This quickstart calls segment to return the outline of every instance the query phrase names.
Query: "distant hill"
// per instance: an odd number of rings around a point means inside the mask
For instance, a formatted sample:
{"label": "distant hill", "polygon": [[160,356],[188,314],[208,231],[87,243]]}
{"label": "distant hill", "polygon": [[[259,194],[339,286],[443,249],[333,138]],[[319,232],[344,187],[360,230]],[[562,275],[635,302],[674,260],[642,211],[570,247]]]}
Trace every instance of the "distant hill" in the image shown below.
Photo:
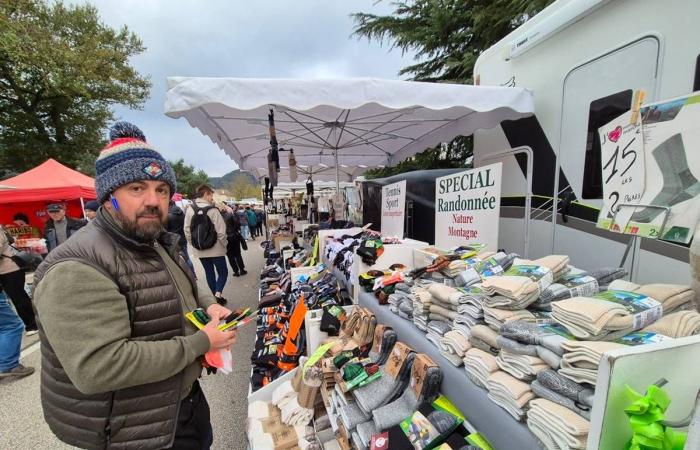
{"label": "distant hill", "polygon": [[209,177],[209,181],[211,185],[214,189],[225,189],[229,187],[234,181],[243,176],[249,183],[254,185],[259,184],[257,180],[251,173],[243,171],[237,169],[233,171],[228,173],[221,177]]}

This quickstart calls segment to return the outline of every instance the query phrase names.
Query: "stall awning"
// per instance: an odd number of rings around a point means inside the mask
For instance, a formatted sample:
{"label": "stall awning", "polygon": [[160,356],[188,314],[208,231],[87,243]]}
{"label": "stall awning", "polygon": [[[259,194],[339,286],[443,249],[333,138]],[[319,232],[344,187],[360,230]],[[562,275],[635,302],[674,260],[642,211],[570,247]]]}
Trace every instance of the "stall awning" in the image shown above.
{"label": "stall awning", "polygon": [[95,199],[96,195],[93,178],[65,166],[53,159],[49,159],[40,165],[12,178],[0,181],[1,184],[11,188],[0,191],[0,203],[13,203],[43,201],[62,201],[82,198],[87,199]]}
{"label": "stall awning", "polygon": [[[165,109],[167,115],[174,118],[183,117],[220,147],[244,170],[248,170],[259,176],[267,175],[267,154],[270,149],[267,116],[269,108],[274,109],[277,138],[282,148],[294,148],[300,179],[310,172],[315,180],[336,180],[336,166],[340,181],[350,181],[371,167],[392,166],[410,156],[460,135],[471,135],[476,129],[493,127],[505,120],[513,120],[533,114],[534,108],[531,92],[522,88],[480,86],[373,79],[342,79],[320,80],[208,78],[171,77],[168,81]],[[288,181],[288,153],[280,152],[281,181]]]}

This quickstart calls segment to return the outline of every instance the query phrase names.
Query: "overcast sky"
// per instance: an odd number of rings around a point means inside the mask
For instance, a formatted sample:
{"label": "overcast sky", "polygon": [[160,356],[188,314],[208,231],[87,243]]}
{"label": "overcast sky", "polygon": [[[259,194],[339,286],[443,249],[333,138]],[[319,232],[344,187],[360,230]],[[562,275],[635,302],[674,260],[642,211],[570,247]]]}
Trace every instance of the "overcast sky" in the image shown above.
{"label": "overcast sky", "polygon": [[299,78],[375,77],[397,79],[400,68],[412,63],[411,58],[378,43],[350,37],[354,21],[348,15],[353,12],[390,13],[392,9],[389,1],[374,4],[374,0],[151,0],[93,0],[104,23],[114,27],[126,25],[142,39],[148,50],[133,59],[132,63],[139,72],[150,75],[153,84],[150,98],[140,112],[118,106],[115,111],[118,118],[133,122],[142,129],[150,142],[169,159],[184,158],[186,162],[204,170],[211,176],[220,176],[238,167],[217,146],[182,119],[175,120],[164,116],[165,82],[167,76]]}

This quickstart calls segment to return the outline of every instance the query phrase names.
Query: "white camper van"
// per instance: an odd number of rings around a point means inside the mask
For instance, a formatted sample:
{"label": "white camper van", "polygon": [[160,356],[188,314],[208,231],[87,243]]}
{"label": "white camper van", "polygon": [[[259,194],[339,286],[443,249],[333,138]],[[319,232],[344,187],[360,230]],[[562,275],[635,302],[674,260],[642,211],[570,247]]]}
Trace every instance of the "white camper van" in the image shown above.
{"label": "white camper van", "polygon": [[[478,166],[500,159],[504,162],[500,246],[517,251],[529,240],[529,257],[537,257],[547,254],[569,254],[574,263],[584,269],[619,265],[628,249],[625,265],[636,282],[689,283],[688,247],[657,240],[639,239],[628,247],[631,237],[596,228],[595,224],[602,202],[600,148],[597,129],[629,109],[634,91],[640,89],[646,90],[646,102],[666,99],[700,90],[700,0],[558,0],[482,54],[475,64],[474,79],[476,84],[528,87],[534,94],[536,117],[503,123],[499,128],[475,132],[475,161]],[[526,156],[493,156],[498,153],[522,146],[531,147],[533,157],[532,208],[528,240],[525,235]]]}

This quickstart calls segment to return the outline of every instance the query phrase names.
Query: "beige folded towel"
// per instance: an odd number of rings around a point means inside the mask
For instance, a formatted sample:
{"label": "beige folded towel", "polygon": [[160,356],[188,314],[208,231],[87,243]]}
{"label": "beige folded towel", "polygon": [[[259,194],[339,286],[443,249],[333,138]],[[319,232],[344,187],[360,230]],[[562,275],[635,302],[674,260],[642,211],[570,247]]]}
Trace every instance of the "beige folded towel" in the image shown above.
{"label": "beige folded towel", "polygon": [[530,401],[527,423],[531,431],[544,443],[547,450],[574,449],[585,449],[587,445],[587,440],[590,429],[590,424],[587,420],[565,407],[548,400],[538,398]]}
{"label": "beige folded towel", "polygon": [[529,278],[521,276],[495,276],[486,278],[482,283],[482,287],[487,294],[492,295],[497,293],[509,298],[514,299],[530,295],[538,290],[538,285]]}
{"label": "beige folded towel", "polygon": [[488,397],[497,404],[503,408],[517,420],[521,420],[524,416],[525,412],[525,408],[529,401],[533,399],[534,395],[530,389],[530,385],[519,380],[507,373],[502,371],[497,371],[489,376],[487,385],[489,393]]}
{"label": "beige folded towel", "polygon": [[653,298],[663,304],[664,311],[664,315],[669,314],[677,310],[694,304],[695,298],[695,294],[690,286],[670,284],[648,284],[642,286],[634,291],[634,292],[643,294]]}
{"label": "beige folded towel", "polygon": [[559,371],[560,374],[578,383],[587,383],[592,385],[596,384],[599,365],[604,353],[616,349],[625,347],[625,345],[612,342],[598,341],[567,341],[562,343],[562,347],[566,352],[562,358],[561,367]]}
{"label": "beige folded towel", "polygon": [[556,280],[565,274],[569,272],[569,266],[570,258],[565,255],[550,255],[533,261],[534,264],[541,266],[547,267],[552,271],[554,280]]}
{"label": "beige folded towel", "polygon": [[684,310],[686,311],[678,311],[665,316],[653,324],[643,329],[642,331],[655,333],[674,338],[692,336],[700,333],[700,314],[696,311]]}
{"label": "beige folded towel", "polygon": [[483,306],[484,320],[492,329],[499,330],[504,323],[516,320],[522,320],[528,322],[537,322],[537,318],[532,312],[523,309],[517,310],[508,310]]}
{"label": "beige folded towel", "polygon": [[486,352],[476,348],[472,348],[467,351],[463,360],[465,367],[470,379],[475,382],[478,386],[485,388],[487,387],[488,379],[491,374],[499,370],[496,357]]}
{"label": "beige folded towel", "polygon": [[428,289],[428,291],[437,301],[458,306],[460,303],[460,299],[464,298],[464,294],[458,290],[452,287],[439,283],[433,283]]}
{"label": "beige folded towel", "polygon": [[470,337],[473,337],[485,342],[490,346],[495,348],[499,348],[497,341],[498,333],[490,328],[484,325],[476,325],[470,329]]}
{"label": "beige folded towel", "polygon": [[549,368],[548,364],[540,358],[533,356],[514,354],[501,349],[497,358],[497,364],[502,370],[510,374],[519,380],[528,381],[533,380],[538,373]]}

